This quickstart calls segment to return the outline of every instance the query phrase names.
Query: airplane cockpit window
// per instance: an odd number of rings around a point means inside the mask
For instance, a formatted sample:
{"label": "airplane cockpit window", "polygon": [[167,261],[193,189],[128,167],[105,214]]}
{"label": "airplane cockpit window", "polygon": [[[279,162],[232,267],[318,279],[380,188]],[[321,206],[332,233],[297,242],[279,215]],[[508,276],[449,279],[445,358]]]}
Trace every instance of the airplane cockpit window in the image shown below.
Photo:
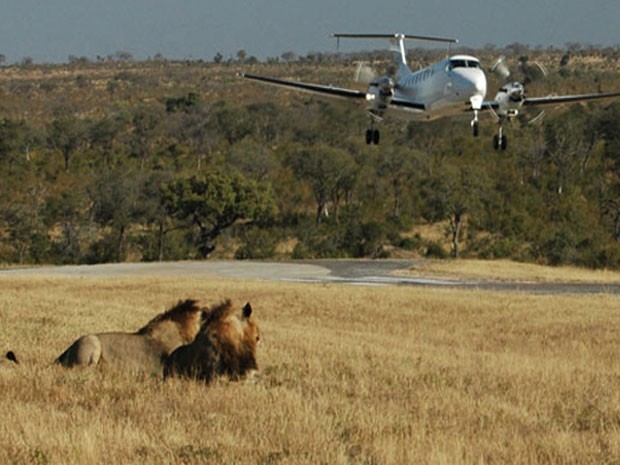
{"label": "airplane cockpit window", "polygon": [[449,69],[462,68],[478,68],[478,70],[481,66],[479,62],[474,60],[460,59],[452,59],[451,61],[450,59]]}

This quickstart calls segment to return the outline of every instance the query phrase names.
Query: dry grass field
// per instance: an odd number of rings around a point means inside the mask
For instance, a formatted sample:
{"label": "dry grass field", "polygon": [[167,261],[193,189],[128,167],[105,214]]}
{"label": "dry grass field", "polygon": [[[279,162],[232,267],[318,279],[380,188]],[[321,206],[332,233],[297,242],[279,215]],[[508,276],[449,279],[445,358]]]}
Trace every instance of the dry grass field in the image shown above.
{"label": "dry grass field", "polygon": [[427,277],[431,276],[464,280],[475,279],[498,281],[584,283],[615,284],[620,283],[620,272],[612,270],[594,270],[569,266],[555,267],[543,266],[530,263],[520,263],[508,260],[490,260],[460,259],[458,260],[425,260],[411,269],[398,273],[404,275],[417,276],[421,275]]}
{"label": "dry grass field", "polygon": [[[620,299],[614,295],[548,296],[394,287],[365,287],[210,279],[4,277],[0,277],[0,350],[13,349],[22,359],[21,367],[0,361],[0,463],[71,464],[388,464],[609,464],[620,462]],[[133,331],[178,300],[192,295],[215,301],[228,296],[238,303],[251,301],[261,325],[263,343],[259,349],[260,376],[256,380],[236,383],[220,381],[210,386],[178,379],[163,383],[161,379],[102,368],[69,370],[51,365],[52,360],[80,334],[110,330]]]}

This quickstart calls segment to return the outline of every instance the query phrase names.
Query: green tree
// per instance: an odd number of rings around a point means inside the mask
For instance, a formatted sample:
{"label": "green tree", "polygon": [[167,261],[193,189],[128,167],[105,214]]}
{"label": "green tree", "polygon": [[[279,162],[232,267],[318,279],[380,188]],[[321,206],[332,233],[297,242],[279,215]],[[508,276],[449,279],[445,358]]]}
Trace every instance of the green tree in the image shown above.
{"label": "green tree", "polygon": [[132,119],[133,130],[131,143],[134,155],[140,159],[140,168],[143,172],[146,164],[152,154],[154,149],[155,143],[159,134],[159,126],[162,119],[160,114],[154,109],[143,107],[135,112]]}
{"label": "green tree", "polygon": [[421,158],[418,151],[408,150],[402,147],[395,147],[391,150],[382,152],[377,165],[376,171],[378,176],[387,184],[388,190],[392,198],[391,203],[392,203],[391,214],[395,217],[399,217],[403,209],[403,203],[408,196],[406,194],[422,168]]}
{"label": "green tree", "polygon": [[139,194],[142,182],[140,177],[122,167],[113,169],[104,169],[97,178],[95,183],[88,188],[88,192],[91,202],[91,214],[94,221],[102,227],[110,229],[110,235],[104,239],[100,245],[104,248],[97,251],[90,261],[123,261],[125,257],[127,234],[132,224],[142,221],[142,204],[138,202]]}
{"label": "green tree", "polygon": [[332,147],[324,144],[318,144],[311,147],[291,152],[289,156],[287,162],[298,178],[307,182],[311,187],[316,203],[316,224],[320,223],[323,216],[328,216],[327,203],[332,200],[335,208],[336,222],[338,222],[338,216],[340,200],[351,190],[355,182],[357,167],[356,163],[346,150]]}
{"label": "green tree", "polygon": [[72,157],[77,150],[84,144],[86,137],[86,125],[84,121],[69,113],[63,113],[52,120],[48,127],[48,144],[53,149],[59,150],[63,156],[65,173],[69,173],[71,167]]}
{"label": "green tree", "polygon": [[466,219],[466,214],[473,212],[478,206],[483,188],[482,181],[479,170],[473,169],[468,166],[459,166],[455,164],[450,164],[443,167],[441,175],[430,179],[423,189],[423,193],[426,203],[423,214],[426,219],[433,222],[448,220],[448,232],[452,246],[452,257],[458,258],[460,251],[460,242],[463,226]]}
{"label": "green tree", "polygon": [[197,228],[198,232],[196,243],[199,253],[206,258],[215,248],[215,241],[224,230],[240,220],[251,222],[265,220],[275,213],[274,202],[269,184],[261,184],[247,179],[237,172],[229,173],[210,173],[204,176],[194,176],[188,179],[180,179],[167,184],[162,189],[162,197],[164,204],[173,217],[182,222],[189,228]]}
{"label": "green tree", "polygon": [[14,165],[19,164],[24,160],[27,160],[29,156],[29,150],[32,140],[31,131],[25,122],[19,122],[4,118],[0,123],[0,163],[5,164],[8,169],[8,173],[12,173]]}
{"label": "green tree", "polygon": [[93,122],[90,126],[88,134],[88,138],[91,145],[102,158],[104,165],[109,166],[114,148],[116,142],[120,135],[126,128],[128,122],[121,114],[106,116]]}

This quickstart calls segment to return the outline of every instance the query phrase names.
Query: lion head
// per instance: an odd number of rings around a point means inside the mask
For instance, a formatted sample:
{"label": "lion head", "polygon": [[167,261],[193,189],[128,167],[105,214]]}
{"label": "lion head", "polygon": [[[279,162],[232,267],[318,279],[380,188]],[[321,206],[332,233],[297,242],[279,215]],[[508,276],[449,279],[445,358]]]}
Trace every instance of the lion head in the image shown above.
{"label": "lion head", "polygon": [[257,349],[260,339],[260,331],[252,307],[248,301],[239,313],[234,309],[231,302],[228,300],[208,313],[201,330],[210,340],[220,357],[219,372],[227,375],[234,379],[241,377],[252,371],[256,371],[258,367],[256,356]]}
{"label": "lion head", "polygon": [[192,343],[178,348],[164,361],[164,377],[176,375],[201,379],[208,383],[215,375],[226,375],[233,379],[238,379],[258,369],[256,357],[257,347],[260,340],[260,332],[254,314],[252,306],[248,303],[239,311],[234,308],[230,300],[226,301],[204,312],[204,319],[198,334]]}

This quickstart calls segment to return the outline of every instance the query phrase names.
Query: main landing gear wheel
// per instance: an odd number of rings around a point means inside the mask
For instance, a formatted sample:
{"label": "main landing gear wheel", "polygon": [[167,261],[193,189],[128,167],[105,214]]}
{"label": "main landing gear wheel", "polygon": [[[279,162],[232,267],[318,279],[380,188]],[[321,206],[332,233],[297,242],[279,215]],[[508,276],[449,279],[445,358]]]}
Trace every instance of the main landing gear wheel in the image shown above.
{"label": "main landing gear wheel", "polygon": [[500,150],[505,151],[507,148],[507,140],[506,136],[495,134],[493,138],[493,146],[495,150]]}
{"label": "main landing gear wheel", "polygon": [[479,133],[479,125],[477,121],[473,121],[471,127],[472,125],[472,131],[473,137],[478,137]]}
{"label": "main landing gear wheel", "polygon": [[380,135],[379,130],[375,129],[367,129],[365,137],[366,143],[370,145],[371,143],[377,145],[379,144],[380,139]]}

